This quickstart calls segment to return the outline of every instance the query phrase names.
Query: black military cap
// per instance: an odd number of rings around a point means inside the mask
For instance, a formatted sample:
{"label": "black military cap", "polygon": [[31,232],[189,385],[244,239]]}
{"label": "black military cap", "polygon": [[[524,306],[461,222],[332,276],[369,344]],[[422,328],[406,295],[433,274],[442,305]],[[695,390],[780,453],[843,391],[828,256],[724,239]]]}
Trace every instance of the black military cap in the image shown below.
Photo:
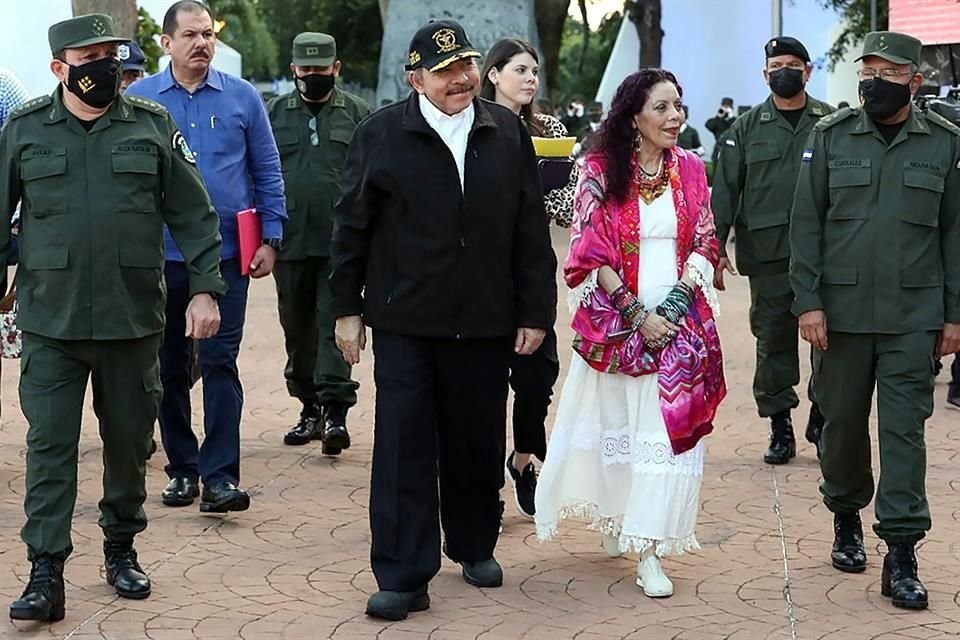
{"label": "black military cap", "polygon": [[776,37],[767,42],[764,48],[766,59],[773,57],[783,55],[793,55],[808,63],[810,62],[810,57],[804,45],[798,40],[792,37]]}
{"label": "black military cap", "polygon": [[481,58],[481,53],[474,48],[461,25],[453,20],[432,20],[417,31],[411,41],[409,49],[408,62],[405,66],[406,71],[412,71],[419,68],[425,68],[432,72],[445,68],[454,62],[466,58]]}

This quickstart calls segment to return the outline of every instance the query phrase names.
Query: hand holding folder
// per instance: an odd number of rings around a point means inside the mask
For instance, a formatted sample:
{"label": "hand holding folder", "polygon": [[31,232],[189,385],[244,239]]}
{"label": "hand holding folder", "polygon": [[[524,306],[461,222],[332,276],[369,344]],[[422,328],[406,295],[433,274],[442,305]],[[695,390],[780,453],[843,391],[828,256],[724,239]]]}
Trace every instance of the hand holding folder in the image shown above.
{"label": "hand holding folder", "polygon": [[262,237],[260,217],[255,209],[247,209],[236,213],[238,235],[239,257],[241,276],[247,276],[250,272],[252,263],[256,253],[262,244]]}

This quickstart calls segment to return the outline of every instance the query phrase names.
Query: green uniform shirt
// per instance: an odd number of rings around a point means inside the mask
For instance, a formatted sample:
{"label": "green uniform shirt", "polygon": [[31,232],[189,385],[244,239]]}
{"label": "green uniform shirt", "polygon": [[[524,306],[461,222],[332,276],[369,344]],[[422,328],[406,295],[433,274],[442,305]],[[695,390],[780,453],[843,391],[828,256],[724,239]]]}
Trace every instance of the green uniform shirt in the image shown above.
{"label": "green uniform shirt", "polygon": [[372,111],[361,98],[335,88],[334,93],[316,117],[303,101],[298,91],[275,97],[268,104],[268,112],[281,159],[285,189],[288,219],[285,225],[279,260],[297,260],[312,256],[328,257],[333,224],[335,205],[340,195],[340,180],[347,149],[357,124]]}
{"label": "green uniform shirt", "polygon": [[166,223],[184,255],[191,277],[191,294],[202,292],[222,294],[226,287],[219,274],[219,222],[187,145],[163,106],[139,97],[119,96],[88,133],[63,104],[59,87],[53,94],[32,100],[12,114],[0,137],[0,259],[8,250],[12,214],[21,199],[20,263],[17,275],[19,327],[24,331],[63,340],[107,340],[140,338],[163,330],[165,304],[163,227]]}
{"label": "green uniform shirt", "polygon": [[809,97],[796,129],[778,112],[772,97],[745,113],[728,129],[720,142],[721,150],[713,178],[711,204],[715,218],[717,233],[724,254],[731,228],[736,228],[736,264],[739,271],[747,276],[786,273],[789,267],[789,215],[805,143],[813,126],[824,116],[835,111],[830,105]]}
{"label": "green uniform shirt", "polygon": [[922,113],[915,108],[889,147],[869,117],[859,109],[845,109],[819,122],[809,138],[800,172],[792,215],[791,244],[792,251],[791,282],[795,295],[794,312],[798,315],[811,310],[825,310],[829,331],[896,334],[941,329],[944,322],[960,323],[960,130],[935,113]]}

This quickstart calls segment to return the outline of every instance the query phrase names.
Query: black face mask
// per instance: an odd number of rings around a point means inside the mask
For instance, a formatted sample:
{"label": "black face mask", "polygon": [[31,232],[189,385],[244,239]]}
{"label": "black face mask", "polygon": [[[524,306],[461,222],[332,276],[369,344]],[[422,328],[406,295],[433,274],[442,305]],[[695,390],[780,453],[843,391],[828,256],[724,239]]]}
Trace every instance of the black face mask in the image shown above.
{"label": "black face mask", "polygon": [[107,107],[118,96],[120,79],[120,62],[112,56],[76,66],[68,65],[70,68],[66,87],[82,101],[91,107],[99,109]]}
{"label": "black face mask", "polygon": [[909,104],[911,96],[910,86],[884,80],[880,77],[868,80],[864,80],[859,83],[859,90],[864,110],[875,120],[884,120],[893,116],[902,109]]}
{"label": "black face mask", "polygon": [[769,85],[772,92],[779,97],[786,99],[792,98],[804,90],[803,70],[787,68],[782,68],[768,73],[769,79]]}
{"label": "black face mask", "polygon": [[317,101],[323,100],[335,86],[335,78],[332,74],[328,75],[324,74],[312,74],[303,76],[297,76],[296,81],[297,89],[306,100]]}

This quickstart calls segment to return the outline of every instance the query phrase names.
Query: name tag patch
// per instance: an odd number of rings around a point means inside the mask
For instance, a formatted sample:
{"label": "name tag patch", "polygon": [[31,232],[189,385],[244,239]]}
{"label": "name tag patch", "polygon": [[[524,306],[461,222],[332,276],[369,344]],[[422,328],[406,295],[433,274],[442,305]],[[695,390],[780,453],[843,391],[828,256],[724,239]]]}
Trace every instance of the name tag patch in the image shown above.
{"label": "name tag patch", "polygon": [[802,162],[808,163],[812,161],[813,155],[813,149],[804,149],[802,156]]}

